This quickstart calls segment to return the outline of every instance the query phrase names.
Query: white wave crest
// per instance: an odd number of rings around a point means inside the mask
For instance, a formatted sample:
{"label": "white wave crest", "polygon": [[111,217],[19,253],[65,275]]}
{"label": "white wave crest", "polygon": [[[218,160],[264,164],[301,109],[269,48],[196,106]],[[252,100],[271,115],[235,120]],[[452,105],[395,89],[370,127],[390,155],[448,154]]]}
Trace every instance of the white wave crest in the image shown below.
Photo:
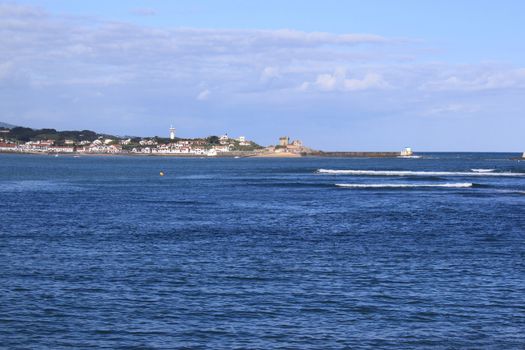
{"label": "white wave crest", "polygon": [[323,174],[344,175],[367,176],[501,176],[516,177],[525,176],[525,173],[501,172],[461,172],[439,171],[405,171],[383,170],[346,170],[324,169],[318,169],[317,172]]}
{"label": "white wave crest", "polygon": [[446,183],[442,184],[334,184],[339,187],[354,188],[417,188],[421,187],[425,188],[426,187],[430,188],[432,187],[455,188],[468,188],[474,185],[471,183]]}
{"label": "white wave crest", "polygon": [[496,170],[494,169],[471,169],[471,171],[478,173],[488,173],[493,172]]}

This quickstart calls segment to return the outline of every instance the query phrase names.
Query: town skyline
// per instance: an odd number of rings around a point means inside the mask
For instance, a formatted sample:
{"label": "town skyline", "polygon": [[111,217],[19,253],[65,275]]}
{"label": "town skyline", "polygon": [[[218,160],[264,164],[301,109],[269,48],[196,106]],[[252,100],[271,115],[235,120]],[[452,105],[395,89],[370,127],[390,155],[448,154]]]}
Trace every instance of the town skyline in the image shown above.
{"label": "town skyline", "polygon": [[143,137],[102,134],[89,130],[74,130],[58,131],[52,128],[36,129],[22,127],[0,122],[0,153],[52,154],[91,155],[142,155],[231,157],[298,157],[323,153],[304,146],[299,139],[292,140],[287,136],[280,136],[275,145],[262,146],[244,136],[230,137],[227,132],[219,136],[215,135],[193,138],[185,138],[176,135],[176,128],[170,125],[167,135],[163,136],[158,135]]}

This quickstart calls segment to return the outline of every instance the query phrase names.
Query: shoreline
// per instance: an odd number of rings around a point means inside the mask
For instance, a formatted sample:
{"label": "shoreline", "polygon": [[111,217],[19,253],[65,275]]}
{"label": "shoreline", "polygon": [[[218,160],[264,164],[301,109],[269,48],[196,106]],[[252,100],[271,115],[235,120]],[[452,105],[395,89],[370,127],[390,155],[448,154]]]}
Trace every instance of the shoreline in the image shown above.
{"label": "shoreline", "polygon": [[[403,158],[398,152],[319,152],[304,154],[284,152],[274,153],[256,153],[252,152],[242,153],[238,152],[224,153],[219,153],[215,156],[211,156],[194,154],[160,154],[124,153],[85,153],[69,152],[65,153],[57,152],[50,153],[38,152],[20,152],[0,151],[0,154],[21,155],[56,156],[76,158],[83,157],[160,157],[183,158],[197,158],[202,159],[225,158],[239,159],[242,158],[250,158],[263,159],[265,158],[280,159],[315,158],[381,158],[385,159],[398,158]],[[525,158],[520,157],[520,152],[454,152],[418,152],[419,154],[432,153],[491,153],[514,154],[518,153],[516,157],[508,158],[511,160],[525,161]]]}

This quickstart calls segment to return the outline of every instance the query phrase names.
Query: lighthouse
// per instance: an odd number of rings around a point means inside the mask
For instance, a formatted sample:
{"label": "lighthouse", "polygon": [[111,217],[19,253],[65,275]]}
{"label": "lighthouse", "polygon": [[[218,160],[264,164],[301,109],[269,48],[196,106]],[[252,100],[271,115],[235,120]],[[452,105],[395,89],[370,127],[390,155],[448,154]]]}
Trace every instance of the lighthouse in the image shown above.
{"label": "lighthouse", "polygon": [[172,140],[172,142],[175,138],[175,127],[174,129],[172,125],[169,130],[170,132],[170,140]]}

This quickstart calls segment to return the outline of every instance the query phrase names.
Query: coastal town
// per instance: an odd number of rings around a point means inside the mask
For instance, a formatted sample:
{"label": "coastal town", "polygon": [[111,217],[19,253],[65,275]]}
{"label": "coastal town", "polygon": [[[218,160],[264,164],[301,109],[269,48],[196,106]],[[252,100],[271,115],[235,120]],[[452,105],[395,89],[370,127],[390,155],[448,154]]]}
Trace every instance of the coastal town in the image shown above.
{"label": "coastal town", "polygon": [[167,129],[166,137],[122,137],[106,134],[100,134],[90,130],[72,131],[58,131],[54,129],[36,129],[15,126],[0,122],[0,153],[42,154],[53,155],[73,155],[77,157],[81,155],[123,155],[197,157],[258,157],[291,158],[307,156],[338,157],[366,157],[389,158],[393,157],[410,158],[417,158],[421,156],[415,155],[409,146],[398,152],[328,152],[315,150],[304,145],[302,141],[297,139],[292,140],[287,136],[281,136],[276,144],[264,147],[244,136],[231,137],[226,133],[219,136],[210,136],[202,138],[182,138],[177,136],[176,130],[173,126]]}
{"label": "coastal town", "polygon": [[98,134],[89,130],[58,132],[53,129],[44,129],[36,130],[28,128],[15,127],[11,128],[4,127],[0,129],[0,152],[39,154],[112,155],[149,155],[182,156],[202,156],[211,157],[224,156],[228,157],[245,156],[260,156],[297,157],[312,151],[311,149],[304,147],[300,140],[290,141],[288,137],[281,137],[278,144],[274,146],[263,147],[243,136],[232,138],[226,133],[220,136],[211,136],[204,138],[181,138],[177,137],[175,128],[170,127],[168,137],[120,137]]}
{"label": "coastal town", "polygon": [[173,126],[166,130],[166,137],[146,137],[118,136],[97,133],[89,130],[73,131],[58,131],[54,129],[35,129],[16,126],[0,122],[0,153],[42,154],[53,155],[73,155],[77,157],[81,155],[123,155],[193,157],[258,157],[291,158],[307,156],[335,157],[420,158],[419,154],[415,155],[410,147],[406,147],[400,151],[394,152],[319,151],[305,146],[302,141],[297,139],[293,140],[286,136],[279,137],[277,144],[264,147],[244,136],[231,137],[226,133],[219,136],[210,136],[202,138],[179,138]]}

